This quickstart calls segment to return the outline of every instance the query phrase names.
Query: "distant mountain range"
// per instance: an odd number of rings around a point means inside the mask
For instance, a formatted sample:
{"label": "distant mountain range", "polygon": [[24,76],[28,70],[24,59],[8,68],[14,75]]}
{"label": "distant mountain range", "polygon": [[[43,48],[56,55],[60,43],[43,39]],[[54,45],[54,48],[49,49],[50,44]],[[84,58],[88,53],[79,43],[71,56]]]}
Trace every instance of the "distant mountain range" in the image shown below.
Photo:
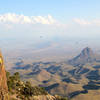
{"label": "distant mountain range", "polygon": [[86,65],[84,64],[89,63],[90,63],[94,62],[99,61],[100,55],[98,55],[92,51],[92,49],[88,47],[87,47],[83,49],[79,55],[75,57],[68,61],[68,63],[74,66]]}

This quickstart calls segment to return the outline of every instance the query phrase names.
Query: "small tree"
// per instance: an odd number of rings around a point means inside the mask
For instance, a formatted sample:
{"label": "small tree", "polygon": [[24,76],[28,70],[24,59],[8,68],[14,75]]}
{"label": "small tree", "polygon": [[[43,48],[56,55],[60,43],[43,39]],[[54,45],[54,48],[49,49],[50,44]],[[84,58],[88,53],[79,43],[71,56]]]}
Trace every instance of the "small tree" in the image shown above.
{"label": "small tree", "polygon": [[18,80],[16,81],[20,80],[20,76],[19,72],[15,72],[17,73],[14,73],[15,80]]}

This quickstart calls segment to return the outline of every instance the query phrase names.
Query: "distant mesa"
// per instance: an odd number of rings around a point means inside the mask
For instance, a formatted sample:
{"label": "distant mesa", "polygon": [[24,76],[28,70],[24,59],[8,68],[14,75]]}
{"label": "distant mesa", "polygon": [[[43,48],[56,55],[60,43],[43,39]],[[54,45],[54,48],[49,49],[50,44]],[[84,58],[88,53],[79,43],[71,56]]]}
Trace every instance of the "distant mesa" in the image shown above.
{"label": "distant mesa", "polygon": [[82,65],[86,64],[87,63],[95,62],[96,60],[96,55],[92,50],[91,48],[87,47],[83,49],[79,55],[68,61],[68,63],[75,66]]}

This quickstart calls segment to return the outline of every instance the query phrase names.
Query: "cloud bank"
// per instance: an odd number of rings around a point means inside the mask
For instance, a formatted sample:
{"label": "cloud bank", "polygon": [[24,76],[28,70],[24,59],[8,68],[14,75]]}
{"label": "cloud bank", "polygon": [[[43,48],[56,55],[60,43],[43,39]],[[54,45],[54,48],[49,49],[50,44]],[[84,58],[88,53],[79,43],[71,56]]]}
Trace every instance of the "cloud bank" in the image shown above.
{"label": "cloud bank", "polygon": [[65,23],[65,22],[63,23],[54,18],[52,15],[42,16],[27,16],[20,14],[20,15],[13,13],[7,13],[5,14],[0,14],[0,34],[1,38],[4,37],[9,38],[7,37],[18,38],[16,39],[22,38],[20,39],[27,37],[25,38],[30,40],[31,37],[35,42],[35,40],[39,40],[42,35],[43,38],[44,36],[46,40],[60,40],[62,37],[62,40],[66,39],[70,37],[71,38],[82,38],[80,37],[88,38],[100,36],[100,21],[99,19],[95,19],[91,20],[82,18],[74,18],[69,21]]}
{"label": "cloud bank", "polygon": [[56,21],[51,15],[43,16],[31,16],[19,15],[12,13],[8,13],[6,14],[0,15],[0,22],[3,23],[7,23],[20,24],[38,24],[36,23],[43,24],[49,24],[47,25],[51,24],[55,24],[56,22]]}
{"label": "cloud bank", "polygon": [[100,19],[87,20],[85,19],[74,18],[73,21],[78,24],[83,25],[98,25],[96,26],[100,25]]}

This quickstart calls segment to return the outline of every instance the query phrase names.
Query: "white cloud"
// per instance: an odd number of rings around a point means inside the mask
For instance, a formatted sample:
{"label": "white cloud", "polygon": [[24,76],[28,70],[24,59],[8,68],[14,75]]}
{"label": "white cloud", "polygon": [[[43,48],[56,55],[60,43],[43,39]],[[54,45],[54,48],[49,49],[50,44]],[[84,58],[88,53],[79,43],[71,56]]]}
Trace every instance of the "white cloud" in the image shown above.
{"label": "white cloud", "polygon": [[89,25],[93,25],[100,26],[100,19],[96,19],[90,20],[82,19],[76,18],[72,20],[74,21],[74,22],[80,25],[85,25],[83,26]]}
{"label": "white cloud", "polygon": [[56,23],[55,19],[52,19],[54,18],[50,15],[49,15],[46,17],[38,16],[32,17],[33,19],[36,23],[48,24],[52,24]]}
{"label": "white cloud", "polygon": [[45,16],[31,16],[19,15],[12,13],[8,13],[6,14],[0,15],[0,22],[4,23],[8,23],[19,24],[38,24],[36,23],[45,24],[55,24],[56,22],[56,21],[51,15]]}
{"label": "white cloud", "polygon": [[48,38],[53,38],[57,37],[61,38],[62,36],[62,38],[71,37],[83,37],[87,36],[87,37],[91,34],[93,36],[95,36],[95,34],[99,34],[100,32],[100,19],[94,19],[92,20],[88,19],[84,19],[74,18],[74,19],[69,21],[66,23],[62,23],[58,21],[55,20],[51,15],[43,16],[30,16],[20,15],[12,13],[9,13],[5,14],[1,14],[0,17],[0,36],[4,36],[4,37],[6,36],[18,38],[21,37],[21,38],[24,37],[28,38],[29,37],[34,38],[34,40],[37,40],[38,37],[40,39],[39,35],[40,36],[44,36]]}
{"label": "white cloud", "polygon": [[84,19],[81,19],[75,18],[74,21],[75,22],[81,25],[90,25],[92,23]]}

